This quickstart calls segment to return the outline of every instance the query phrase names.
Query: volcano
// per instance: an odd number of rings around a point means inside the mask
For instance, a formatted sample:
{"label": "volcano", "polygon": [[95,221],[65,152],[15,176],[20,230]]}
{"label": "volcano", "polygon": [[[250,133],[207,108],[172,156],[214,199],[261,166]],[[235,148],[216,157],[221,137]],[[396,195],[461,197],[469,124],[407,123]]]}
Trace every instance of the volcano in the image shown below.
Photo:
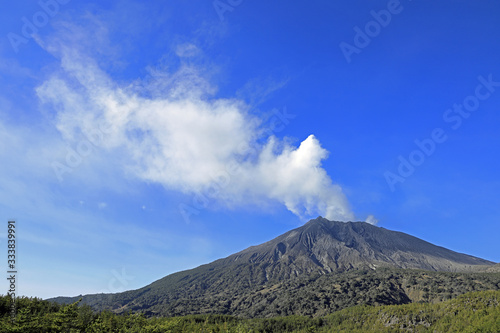
{"label": "volcano", "polygon": [[[359,280],[370,276],[370,282],[363,288],[370,289],[370,283],[382,294],[371,297],[376,301],[381,299],[388,304],[408,303],[412,301],[403,287],[394,278],[394,274],[376,275],[378,271],[397,270],[424,270],[428,272],[453,272],[457,274],[468,272],[484,272],[497,269],[493,262],[465,254],[455,252],[401,232],[393,231],[363,222],[337,222],[318,217],[265,243],[251,247],[227,257],[196,268],[171,274],[140,289],[114,294],[98,294],[82,296],[83,302],[97,310],[108,309],[118,312],[133,311],[154,315],[176,315],[206,313],[248,314],[245,309],[254,309],[251,315],[255,315],[255,302],[264,298],[271,303],[279,297],[287,302],[299,302],[296,295],[286,296],[290,288],[298,288],[329,279],[337,281],[335,285],[350,279]],[[75,302],[79,297],[59,297],[51,300],[63,303]],[[393,280],[392,285],[380,287],[385,276]],[[297,312],[276,310],[274,314],[292,314]],[[335,282],[320,282],[327,285]],[[274,295],[271,301],[266,297]],[[360,272],[364,277],[360,277],[356,272]]]}

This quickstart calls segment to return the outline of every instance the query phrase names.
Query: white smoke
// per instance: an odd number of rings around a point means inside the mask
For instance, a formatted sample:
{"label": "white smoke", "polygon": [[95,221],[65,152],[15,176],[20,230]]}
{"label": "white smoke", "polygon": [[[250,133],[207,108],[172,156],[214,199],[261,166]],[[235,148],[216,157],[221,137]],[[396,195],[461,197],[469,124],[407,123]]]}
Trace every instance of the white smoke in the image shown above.
{"label": "white smoke", "polygon": [[370,215],[366,218],[365,222],[366,222],[373,225],[377,225],[379,221],[372,215]]}
{"label": "white smoke", "polygon": [[[290,211],[303,218],[321,215],[332,220],[353,220],[354,216],[340,186],[334,184],[320,163],[329,155],[314,135],[310,135],[297,147],[273,136],[269,130],[262,129],[262,120],[249,114],[247,105],[240,100],[213,98],[214,89],[193,66],[182,66],[174,73],[155,73],[155,79],[139,86],[136,81],[126,86],[115,82],[91,60],[71,50],[60,47],[56,52],[61,59],[61,71],[55,73],[37,89],[38,97],[56,110],[56,126],[66,140],[76,140],[80,136],[93,137],[97,128],[105,130],[105,136],[99,144],[104,149],[125,151],[123,164],[127,172],[144,181],[160,183],[166,188],[187,193],[200,193],[213,187],[211,198],[219,203],[236,204],[255,204],[271,200],[282,203]],[[184,51],[194,52],[192,47]]]}

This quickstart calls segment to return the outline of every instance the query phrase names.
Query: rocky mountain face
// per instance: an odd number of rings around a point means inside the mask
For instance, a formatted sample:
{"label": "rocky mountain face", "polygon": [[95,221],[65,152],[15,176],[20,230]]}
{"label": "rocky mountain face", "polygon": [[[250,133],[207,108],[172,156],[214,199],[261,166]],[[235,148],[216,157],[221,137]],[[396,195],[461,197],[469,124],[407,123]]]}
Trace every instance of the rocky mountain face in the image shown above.
{"label": "rocky mountain face", "polygon": [[[493,268],[495,263],[479,258],[445,249],[404,233],[392,231],[362,222],[335,222],[319,217],[301,226],[260,245],[253,246],[230,256],[196,268],[169,275],[141,289],[115,294],[85,295],[82,300],[96,309],[111,309],[117,313],[129,310],[143,312],[150,315],[175,315],[197,313],[242,313],[247,316],[256,315],[255,302],[262,299],[264,293],[284,302],[294,302],[295,296],[291,295],[287,296],[287,287],[290,283],[305,286],[312,281],[326,281],[333,278],[343,282],[349,272],[371,272],[398,269],[416,269],[440,272],[478,272]],[[399,282],[379,288],[381,295],[371,295],[376,299],[393,299],[388,304],[412,301],[411,297],[406,295]],[[60,297],[52,300],[64,303],[76,301],[77,298]],[[250,313],[241,309],[253,309]],[[287,314],[298,313],[290,310]]]}
{"label": "rocky mountain face", "polygon": [[319,217],[262,245],[254,246],[221,260],[219,264],[228,265],[235,263],[257,263],[265,266],[266,275],[270,278],[278,277],[282,278],[317,271],[326,273],[336,271],[344,271],[356,268],[375,268],[385,266],[431,270],[436,271],[469,271],[487,267],[495,263],[486,260],[452,251],[432,244],[404,233],[392,231],[362,222],[335,222]]}

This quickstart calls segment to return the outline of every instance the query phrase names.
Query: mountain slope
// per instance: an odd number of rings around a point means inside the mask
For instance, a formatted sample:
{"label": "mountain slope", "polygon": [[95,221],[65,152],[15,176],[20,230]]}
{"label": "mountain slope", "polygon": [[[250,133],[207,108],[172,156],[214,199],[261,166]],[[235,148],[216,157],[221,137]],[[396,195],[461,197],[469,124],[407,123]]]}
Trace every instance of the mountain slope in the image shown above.
{"label": "mountain slope", "polygon": [[[174,315],[193,313],[229,313],[249,316],[258,315],[259,311],[255,309],[255,303],[262,299],[262,290],[268,290],[265,295],[278,299],[289,291],[285,287],[289,282],[305,285],[326,275],[343,279],[342,272],[351,271],[378,271],[383,268],[423,269],[433,271],[463,272],[484,270],[495,264],[486,260],[448,250],[403,233],[388,230],[362,222],[335,222],[319,217],[266,243],[248,248],[230,256],[193,269],[169,275],[141,289],[114,294],[84,296],[82,301],[98,309],[112,309],[117,312],[132,310],[151,314]],[[389,302],[384,304],[398,304],[408,302],[412,300],[400,286],[400,282],[396,282],[372,297]],[[56,298],[60,302],[72,302],[75,298]],[[294,302],[295,297],[290,295],[290,300],[281,302]],[[375,288],[379,285],[366,284]],[[365,298],[359,302],[368,302]]]}

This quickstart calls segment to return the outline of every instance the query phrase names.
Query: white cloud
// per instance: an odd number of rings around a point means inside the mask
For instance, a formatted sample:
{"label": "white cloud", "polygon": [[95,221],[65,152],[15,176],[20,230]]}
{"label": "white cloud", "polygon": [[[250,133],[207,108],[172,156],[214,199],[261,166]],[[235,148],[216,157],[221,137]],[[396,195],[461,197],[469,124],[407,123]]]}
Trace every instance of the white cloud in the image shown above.
{"label": "white cloud", "polygon": [[[293,213],[303,218],[321,215],[333,220],[353,220],[354,216],[340,186],[334,184],[320,163],[329,155],[312,134],[297,147],[271,136],[266,139],[269,134],[260,127],[261,120],[250,115],[247,106],[241,100],[213,98],[215,89],[201,76],[196,68],[184,65],[174,73],[156,73],[155,80],[142,87],[118,85],[90,59],[69,48],[61,47],[49,47],[53,53],[61,56],[61,71],[54,74],[37,89],[39,98],[53,107],[57,114],[57,127],[67,141],[81,140],[82,136],[90,138],[100,135],[99,145],[104,149],[124,151],[121,163],[129,174],[144,181],[160,183],[167,188],[187,193],[205,193],[214,201],[230,205],[253,204],[273,200],[282,203]],[[144,90],[149,90],[150,94],[143,94]]]}

